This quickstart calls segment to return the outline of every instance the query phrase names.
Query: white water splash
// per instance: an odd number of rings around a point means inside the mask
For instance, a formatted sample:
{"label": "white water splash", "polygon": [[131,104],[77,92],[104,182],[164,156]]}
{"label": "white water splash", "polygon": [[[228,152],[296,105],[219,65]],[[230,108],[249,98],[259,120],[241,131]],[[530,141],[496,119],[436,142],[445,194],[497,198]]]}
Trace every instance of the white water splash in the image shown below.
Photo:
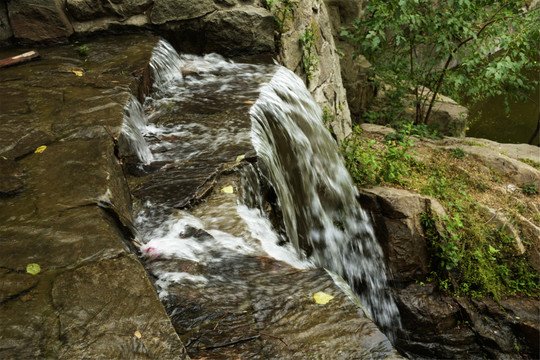
{"label": "white water splash", "polygon": [[141,162],[145,164],[150,164],[153,160],[153,155],[146,141],[142,134],[147,132],[146,128],[147,120],[146,115],[140,102],[132,95],[127,104],[124,110],[124,120],[122,126],[122,132],[129,144]]}

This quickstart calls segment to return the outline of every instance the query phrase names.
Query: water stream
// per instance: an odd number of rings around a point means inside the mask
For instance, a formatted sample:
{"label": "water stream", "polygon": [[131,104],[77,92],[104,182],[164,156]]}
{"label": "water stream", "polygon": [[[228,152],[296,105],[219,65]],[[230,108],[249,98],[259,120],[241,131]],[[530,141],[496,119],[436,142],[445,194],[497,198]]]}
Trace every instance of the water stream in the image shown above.
{"label": "water stream", "polygon": [[[196,163],[204,165],[196,170],[211,173],[225,162],[236,163],[254,148],[258,159],[256,164],[243,163],[237,170],[231,183],[217,183],[212,199],[185,210],[178,209],[174,184],[159,184],[161,197],[141,197],[141,208],[136,218],[142,255],[151,258],[177,258],[203,264],[213,263],[242,254],[273,257],[297,268],[324,267],[344,277],[355,291],[379,326],[387,332],[400,326],[397,308],[386,291],[386,279],[382,250],[375,238],[369,219],[356,200],[357,191],[342,162],[337,145],[322,124],[322,113],[300,79],[287,69],[276,65],[258,65],[233,63],[217,55],[199,57],[187,55],[179,56],[170,45],[162,41],[154,52],[151,64],[155,77],[154,91],[144,104],[149,123],[143,131],[153,154],[152,168],[165,173],[187,174]],[[170,284],[186,281],[203,286],[212,280],[206,277],[170,270],[160,272],[156,283],[160,296],[165,297]],[[261,196],[261,182],[273,188],[284,225],[285,238],[274,231]],[[208,124],[206,118],[219,123],[219,128]],[[242,118],[241,113],[251,115]]]}

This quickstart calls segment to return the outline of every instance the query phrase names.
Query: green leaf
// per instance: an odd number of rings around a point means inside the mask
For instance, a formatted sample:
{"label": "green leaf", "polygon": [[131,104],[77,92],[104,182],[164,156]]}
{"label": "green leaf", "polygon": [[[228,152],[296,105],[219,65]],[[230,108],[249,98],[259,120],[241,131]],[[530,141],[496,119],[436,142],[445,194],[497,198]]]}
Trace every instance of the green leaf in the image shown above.
{"label": "green leaf", "polygon": [[26,271],[26,272],[30,274],[35,275],[39,273],[40,273],[41,269],[39,264],[33,263],[29,263],[31,264],[27,264]]}

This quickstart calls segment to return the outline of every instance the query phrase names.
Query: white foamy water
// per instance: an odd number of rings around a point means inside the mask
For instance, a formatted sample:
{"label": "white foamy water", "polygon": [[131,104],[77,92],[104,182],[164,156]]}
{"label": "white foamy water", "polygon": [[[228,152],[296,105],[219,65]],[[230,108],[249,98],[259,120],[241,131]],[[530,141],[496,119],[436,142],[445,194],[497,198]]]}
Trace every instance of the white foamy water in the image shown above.
{"label": "white foamy water", "polygon": [[[217,261],[221,258],[239,254],[270,257],[287,263],[294,267],[302,269],[313,267],[312,263],[307,260],[300,260],[292,246],[278,246],[278,239],[272,228],[270,221],[257,209],[252,209],[237,203],[236,195],[226,194],[216,195],[217,201],[212,200],[210,204],[217,212],[209,213],[197,208],[192,211],[196,213],[204,212],[201,217],[197,217],[187,211],[177,211],[158,226],[140,235],[145,242],[140,249],[142,255],[151,258],[174,258],[194,261],[202,264]],[[200,232],[192,236],[183,235],[194,231],[193,229],[201,230],[211,236],[201,236]],[[152,219],[141,214],[138,218],[139,223],[148,222]]]}
{"label": "white foamy water", "polygon": [[147,122],[146,115],[140,102],[132,95],[127,104],[124,110],[124,120],[122,126],[122,132],[128,141],[129,144],[141,162],[148,165],[154,159],[151,151],[146,141],[142,135],[148,132],[146,128]]}

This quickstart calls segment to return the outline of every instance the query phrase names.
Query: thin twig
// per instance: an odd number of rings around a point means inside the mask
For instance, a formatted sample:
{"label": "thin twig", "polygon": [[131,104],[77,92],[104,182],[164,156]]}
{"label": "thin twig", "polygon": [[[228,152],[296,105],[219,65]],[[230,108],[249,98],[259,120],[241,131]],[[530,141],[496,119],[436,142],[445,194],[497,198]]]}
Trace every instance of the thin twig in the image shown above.
{"label": "thin twig", "polygon": [[214,346],[207,346],[197,348],[200,350],[209,350],[221,348],[235,345],[237,344],[246,342],[254,340],[260,338],[260,335],[256,335],[248,338],[239,339],[239,340],[223,344]]}
{"label": "thin twig", "polygon": [[266,333],[262,332],[258,332],[259,334],[267,336],[280,340],[284,345],[288,347],[289,346],[282,338]]}

